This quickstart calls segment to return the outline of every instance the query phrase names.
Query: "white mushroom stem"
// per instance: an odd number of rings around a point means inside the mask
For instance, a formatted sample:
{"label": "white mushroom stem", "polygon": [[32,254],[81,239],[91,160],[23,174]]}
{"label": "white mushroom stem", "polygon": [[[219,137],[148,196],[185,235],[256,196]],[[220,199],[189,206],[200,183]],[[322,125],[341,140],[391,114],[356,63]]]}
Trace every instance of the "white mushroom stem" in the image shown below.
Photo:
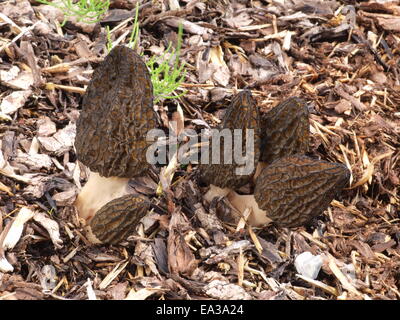
{"label": "white mushroom stem", "polygon": [[247,208],[251,208],[251,213],[247,221],[251,226],[256,226],[256,227],[265,225],[271,222],[272,220],[268,218],[265,211],[260,209],[253,195],[240,195],[236,193],[236,192],[229,188],[220,188],[214,185],[210,185],[210,188],[207,192],[204,197],[206,201],[210,203],[214,197],[226,197],[234,208],[242,215]]}
{"label": "white mushroom stem", "polygon": [[229,188],[221,188],[211,184],[209,189],[205,195],[204,194],[204,199],[209,203],[216,197],[226,197],[232,190]]}
{"label": "white mushroom stem", "polygon": [[251,208],[251,213],[247,221],[251,226],[259,227],[270,223],[273,221],[269,218],[268,218],[265,211],[260,209],[253,195],[240,195],[235,192],[236,191],[232,191],[228,194],[227,198],[234,208],[238,210],[242,215],[247,208]]}
{"label": "white mushroom stem", "polygon": [[92,218],[93,218],[96,212],[107,203],[115,199],[128,194],[128,184],[129,178],[111,177],[103,177],[95,172],[91,172],[88,181],[82,189],[76,200],[75,205],[78,211],[80,217],[88,222]]}

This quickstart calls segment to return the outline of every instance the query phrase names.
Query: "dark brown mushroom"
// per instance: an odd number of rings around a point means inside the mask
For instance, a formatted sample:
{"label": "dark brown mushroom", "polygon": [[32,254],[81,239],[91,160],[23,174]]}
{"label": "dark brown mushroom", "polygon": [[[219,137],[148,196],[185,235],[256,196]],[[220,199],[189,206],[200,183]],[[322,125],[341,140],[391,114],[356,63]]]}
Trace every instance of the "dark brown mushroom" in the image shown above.
{"label": "dark brown mushroom", "polygon": [[297,227],[303,225],[326,210],[332,200],[345,186],[348,183],[350,174],[346,166],[342,164],[312,159],[303,155],[293,155],[275,161],[270,165],[263,169],[261,173],[257,178],[254,193],[254,195],[246,196],[239,195],[231,192],[228,196],[233,205],[243,212],[245,207],[252,207],[252,212],[248,221],[252,226],[262,226],[272,221],[278,225],[284,227]]}
{"label": "dark brown mushroom", "polygon": [[302,154],[308,151],[309,141],[309,114],[307,106],[304,100],[296,97],[292,97],[279,104],[261,117],[261,147],[260,160],[269,164],[280,158],[296,154]]}
{"label": "dark brown mushroom", "polygon": [[89,232],[89,240],[94,243],[106,243],[115,244],[125,239],[133,232],[140,221],[146,214],[150,208],[148,200],[143,199],[135,195],[125,195],[109,202],[99,210],[90,222],[88,230]]}
{"label": "dark brown mushroom", "polygon": [[260,209],[265,211],[266,215],[279,225],[285,227],[297,227],[305,224],[314,217],[320,215],[329,205],[333,199],[345,186],[349,182],[350,173],[346,166],[342,164],[312,159],[302,155],[292,155],[274,162],[263,170],[257,179],[254,194],[255,199]]}
{"label": "dark brown mushroom", "polygon": [[116,46],[94,72],[83,99],[81,113],[77,123],[77,130],[75,145],[78,159],[91,170],[89,179],[79,195],[75,203],[81,217],[87,221],[91,219],[99,209],[107,203],[128,193],[127,184],[129,179],[144,174],[150,166],[146,160],[146,149],[149,144],[146,140],[146,135],[149,130],[156,127],[157,120],[153,107],[153,90],[149,72],[141,57],[130,48],[123,46]]}
{"label": "dark brown mushroom", "polygon": [[[260,153],[260,133],[259,112],[250,91],[245,89],[233,97],[230,105],[226,111],[218,130],[229,129],[232,137],[232,142],[228,143],[222,139],[218,146],[220,153],[219,163],[202,164],[199,166],[200,176],[200,180],[204,183],[210,185],[210,191],[206,194],[205,199],[209,201],[214,197],[218,195],[226,195],[231,190],[242,186],[250,181],[254,174],[256,169]],[[232,151],[231,155],[233,156],[235,129],[239,129],[242,134],[241,147],[241,157],[247,157],[245,161],[252,161],[252,165],[253,169],[245,174],[238,174],[240,169],[244,169],[245,165],[241,165],[237,163],[230,157],[231,163],[227,163],[224,154],[224,150]],[[252,151],[246,154],[246,146],[248,134],[253,129],[254,145]],[[210,156],[213,146],[212,139],[209,146]]]}

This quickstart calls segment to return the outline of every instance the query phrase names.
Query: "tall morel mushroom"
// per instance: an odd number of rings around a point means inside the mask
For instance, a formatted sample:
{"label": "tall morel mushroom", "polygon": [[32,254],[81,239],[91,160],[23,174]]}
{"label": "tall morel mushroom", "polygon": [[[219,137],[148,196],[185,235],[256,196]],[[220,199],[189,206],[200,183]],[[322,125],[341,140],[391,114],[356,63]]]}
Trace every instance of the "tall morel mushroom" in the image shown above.
{"label": "tall morel mushroom", "polygon": [[[218,130],[228,129],[233,141],[225,140],[216,146],[219,150],[220,159],[210,159],[219,161],[219,163],[202,164],[199,166],[200,178],[203,183],[210,185],[210,191],[206,194],[205,198],[209,201],[214,197],[218,195],[222,196],[228,194],[231,189],[238,188],[249,182],[254,175],[260,154],[260,124],[259,113],[253,98],[249,90],[243,90],[232,98],[231,103],[227,109]],[[234,150],[235,136],[235,130],[241,130],[240,150]],[[232,159],[235,151],[240,153],[239,157],[245,161],[240,165]],[[225,159],[225,150],[231,151],[230,158]],[[213,140],[211,140],[208,150],[212,151],[213,147]],[[249,137],[253,139],[254,144],[247,140]],[[250,167],[246,168],[250,161],[252,162]],[[243,170],[242,174],[238,174],[238,170]],[[245,168],[249,170],[249,172],[244,172]],[[249,130],[253,130],[251,135]],[[213,156],[211,151],[209,155]]]}
{"label": "tall morel mushroom", "polygon": [[76,151],[78,159],[89,168],[91,172],[88,180],[78,196],[75,204],[81,217],[88,221],[95,215],[97,211],[107,203],[128,193],[127,186],[129,179],[144,174],[149,167],[146,157],[146,149],[148,145],[146,137],[148,131],[156,127],[157,120],[153,107],[153,88],[147,67],[139,55],[129,48],[124,46],[116,46],[95,70],[83,99],[81,113],[77,123],[77,132],[75,142]]}
{"label": "tall morel mushroom", "polygon": [[277,105],[268,112],[261,116],[261,145],[260,160],[269,164],[280,158],[295,154],[302,154],[308,151],[309,139],[309,113],[305,101],[297,97],[291,97]]}

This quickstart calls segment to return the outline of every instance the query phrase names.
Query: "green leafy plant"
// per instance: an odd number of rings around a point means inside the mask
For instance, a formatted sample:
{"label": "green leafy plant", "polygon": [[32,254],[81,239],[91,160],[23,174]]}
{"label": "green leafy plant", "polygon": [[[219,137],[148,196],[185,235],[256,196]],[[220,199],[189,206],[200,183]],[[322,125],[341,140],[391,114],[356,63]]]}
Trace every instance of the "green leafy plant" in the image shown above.
{"label": "green leafy plant", "polygon": [[128,45],[130,48],[135,49],[138,42],[139,36],[139,24],[138,20],[139,6],[137,5],[136,4],[134,21],[133,25],[132,30],[129,41]]}
{"label": "green leafy plant", "polygon": [[[178,34],[178,40],[177,47],[173,50],[171,42],[161,57],[154,56],[146,63],[149,68],[153,85],[155,103],[162,99],[174,99],[184,95],[186,91],[178,95],[171,95],[182,83],[186,75],[186,71],[184,63],[180,63],[179,59],[182,40],[182,27],[180,24]],[[171,55],[169,59],[166,58],[167,55]]]}
{"label": "green leafy plant", "polygon": [[111,33],[110,28],[107,24],[106,28],[107,44],[106,43],[107,49],[108,54],[111,50],[112,50],[113,46],[111,38]]}
{"label": "green leafy plant", "polygon": [[[184,63],[180,63],[179,59],[182,42],[183,29],[181,24],[178,29],[178,40],[176,48],[172,48],[172,43],[170,43],[168,47],[162,55],[158,57],[156,56],[151,57],[149,61],[146,64],[150,71],[152,84],[153,84],[154,101],[157,102],[163,99],[175,99],[185,94],[186,91],[178,95],[172,93],[179,88],[186,75],[186,71],[184,67]],[[133,20],[133,25],[128,44],[128,47],[135,49],[139,40],[139,31],[138,12],[140,7],[136,6],[135,16]],[[107,49],[109,53],[113,46],[111,39],[111,31],[107,26],[106,30],[107,36]]]}
{"label": "green leafy plant", "polygon": [[110,4],[110,0],[81,0],[77,1],[71,0],[61,0],[53,1],[41,0],[37,0],[37,2],[52,6],[62,10],[64,16],[64,20],[62,26],[67,22],[68,18],[72,16],[77,18],[77,21],[87,23],[95,23],[99,21],[104,14],[108,9]]}

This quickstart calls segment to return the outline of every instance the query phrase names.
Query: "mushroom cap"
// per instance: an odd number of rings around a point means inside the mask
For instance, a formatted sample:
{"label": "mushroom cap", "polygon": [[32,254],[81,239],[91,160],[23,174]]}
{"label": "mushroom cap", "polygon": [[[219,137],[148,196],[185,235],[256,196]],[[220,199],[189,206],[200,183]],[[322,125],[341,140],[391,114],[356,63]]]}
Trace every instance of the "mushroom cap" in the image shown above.
{"label": "mushroom cap", "polygon": [[328,206],[333,199],[349,181],[350,172],[344,164],[334,163],[312,159],[302,155],[292,155],[274,162],[263,170],[257,179],[254,194],[255,199],[260,209],[264,210],[267,216],[280,226],[287,227],[297,227],[306,224],[308,221],[322,213]]}
{"label": "mushroom cap", "polygon": [[261,117],[261,154],[260,161],[271,163],[277,159],[294,154],[307,152],[309,144],[309,113],[305,101],[296,97],[291,97],[275,107]]}
{"label": "mushroom cap", "polygon": [[[226,111],[221,123],[218,129],[230,129],[232,136],[232,145],[225,145],[222,138],[219,145],[220,155],[220,164],[212,164],[212,140],[210,140],[209,148],[210,164],[201,164],[199,167],[201,181],[207,184],[211,184],[223,188],[238,188],[249,182],[256,169],[260,152],[260,118],[258,109],[254,100],[249,90],[244,90],[233,97],[230,105]],[[246,151],[247,133],[249,129],[254,131],[254,150],[247,155],[249,161],[253,161],[254,170],[247,174],[237,174],[237,170],[246,166],[235,163],[234,152],[234,129],[240,129],[242,133],[241,147],[242,157],[246,156]],[[231,163],[224,163],[224,147],[232,151]]]}
{"label": "mushroom cap", "polygon": [[138,54],[130,48],[123,46],[116,46],[95,70],[83,99],[81,113],[77,123],[77,130],[75,143],[78,159],[93,171],[98,173],[102,176],[132,177],[143,174],[149,167],[146,158],[146,149],[149,144],[146,140],[146,135],[149,130],[156,127],[157,120],[153,107],[153,90],[149,72],[146,65]]}
{"label": "mushroom cap", "polygon": [[126,239],[135,229],[138,224],[148,211],[150,207],[149,202],[135,195],[130,194],[120,197],[109,202],[98,211],[91,221],[89,225],[92,233],[98,242],[114,244]]}

